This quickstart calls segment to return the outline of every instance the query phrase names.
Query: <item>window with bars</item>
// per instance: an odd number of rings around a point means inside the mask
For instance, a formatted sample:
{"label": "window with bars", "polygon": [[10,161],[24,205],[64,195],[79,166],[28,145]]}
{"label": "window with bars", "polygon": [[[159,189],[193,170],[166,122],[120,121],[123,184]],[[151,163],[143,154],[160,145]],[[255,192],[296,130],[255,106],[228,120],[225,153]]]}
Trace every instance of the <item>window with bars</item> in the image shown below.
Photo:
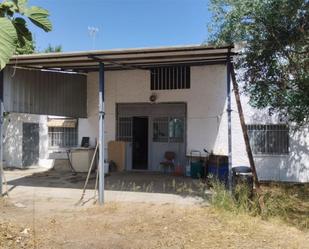
{"label": "window with bars", "polygon": [[78,136],[77,127],[73,128],[57,127],[49,127],[48,129],[49,143],[49,147],[63,148],[68,147],[76,147],[78,144]]}
{"label": "window with bars", "polygon": [[132,140],[132,125],[133,121],[132,117],[118,117],[117,128],[117,139],[118,141],[122,141],[131,142]]}
{"label": "window with bars", "polygon": [[163,90],[184,89],[189,89],[190,87],[190,67],[188,66],[178,66],[172,67],[168,66],[170,67],[162,67],[152,68],[151,71],[151,90]]}
{"label": "window with bars", "polygon": [[253,153],[259,155],[259,154],[272,155],[283,155],[289,153],[289,130],[288,126],[284,124],[266,125],[255,124],[253,125],[247,125],[248,133]]}
{"label": "window with bars", "polygon": [[153,142],[163,142],[180,143],[184,141],[184,118],[174,117],[158,117],[153,119]]}

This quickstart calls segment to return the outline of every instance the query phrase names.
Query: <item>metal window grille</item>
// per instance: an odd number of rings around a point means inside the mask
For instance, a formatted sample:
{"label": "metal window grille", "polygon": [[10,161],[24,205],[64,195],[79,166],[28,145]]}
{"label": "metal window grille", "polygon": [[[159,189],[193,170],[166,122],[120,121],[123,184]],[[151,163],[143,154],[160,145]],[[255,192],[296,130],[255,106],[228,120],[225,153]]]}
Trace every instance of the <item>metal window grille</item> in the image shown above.
{"label": "metal window grille", "polygon": [[152,68],[151,71],[151,90],[162,90],[183,89],[189,89],[190,87],[190,67],[188,66],[176,66],[174,67],[162,67]]}
{"label": "metal window grille", "polygon": [[159,117],[153,119],[153,142],[168,142],[168,117]]}
{"label": "metal window grille", "polygon": [[253,153],[256,154],[267,154],[274,155],[289,154],[289,130],[288,126],[283,124],[269,125],[264,125],[247,125],[249,138]]}
{"label": "metal window grille", "polygon": [[168,117],[158,117],[153,119],[153,142],[163,142],[180,143],[184,141],[184,118]]}
{"label": "metal window grille", "polygon": [[55,127],[49,127],[48,129],[49,143],[49,147],[56,147],[60,148],[69,147],[74,147],[78,145],[78,137],[77,128],[73,128]]}
{"label": "metal window grille", "polygon": [[122,141],[131,142],[132,140],[132,127],[133,119],[130,117],[118,117],[117,128],[117,139],[118,141]]}

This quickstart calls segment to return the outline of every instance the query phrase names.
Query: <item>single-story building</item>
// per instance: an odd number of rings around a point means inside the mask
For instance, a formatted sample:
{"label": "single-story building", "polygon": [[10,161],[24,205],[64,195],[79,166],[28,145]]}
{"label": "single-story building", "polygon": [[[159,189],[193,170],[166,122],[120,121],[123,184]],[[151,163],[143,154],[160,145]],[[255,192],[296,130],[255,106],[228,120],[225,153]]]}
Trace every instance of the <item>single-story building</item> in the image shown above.
{"label": "single-story building", "polygon": [[[172,150],[175,154],[175,164],[182,166],[187,165],[187,157],[191,151],[211,151],[215,154],[229,156],[231,165],[249,165],[234,95],[231,88],[231,109],[228,111],[229,81],[227,77],[227,61],[235,55],[234,49],[230,47],[199,46],[192,46],[131,49],[24,55],[13,57],[3,74],[4,111],[8,113],[4,117],[4,161],[6,166],[25,167],[32,164],[49,165],[55,159],[55,152],[79,146],[83,137],[90,137],[90,146],[94,147],[99,139],[99,121],[100,113],[105,119],[104,133],[105,141],[105,160],[107,156],[108,144],[112,141],[126,141],[126,170],[138,170],[161,171],[160,163],[164,158],[165,152]],[[269,116],[268,112],[251,108],[246,97],[242,95],[241,98],[259,179],[268,181],[309,182],[309,145],[308,126],[297,132],[292,132],[291,124],[283,123],[275,116]],[[100,79],[104,81],[104,111],[99,111],[99,92]],[[230,112],[231,118],[231,150],[229,155],[228,136],[229,132],[228,116]]]}

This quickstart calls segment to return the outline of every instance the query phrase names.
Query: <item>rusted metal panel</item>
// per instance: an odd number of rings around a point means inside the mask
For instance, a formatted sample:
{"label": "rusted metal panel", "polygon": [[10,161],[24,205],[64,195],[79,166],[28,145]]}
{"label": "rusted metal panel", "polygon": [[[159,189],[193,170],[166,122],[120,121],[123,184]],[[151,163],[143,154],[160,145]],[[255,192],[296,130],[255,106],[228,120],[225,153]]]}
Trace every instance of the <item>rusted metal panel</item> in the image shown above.
{"label": "rusted metal panel", "polygon": [[10,112],[51,115],[63,116],[79,118],[83,118],[87,117],[87,80],[86,75],[71,73],[61,73],[57,72],[33,70],[6,68],[4,75],[4,103],[5,111]]}

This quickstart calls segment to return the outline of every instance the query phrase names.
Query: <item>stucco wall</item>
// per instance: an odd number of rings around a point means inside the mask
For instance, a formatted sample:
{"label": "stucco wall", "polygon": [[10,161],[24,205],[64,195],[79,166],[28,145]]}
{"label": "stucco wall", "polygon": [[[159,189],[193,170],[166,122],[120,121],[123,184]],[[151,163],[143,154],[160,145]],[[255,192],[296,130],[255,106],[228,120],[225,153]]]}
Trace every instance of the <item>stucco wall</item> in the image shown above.
{"label": "stucco wall", "polygon": [[[290,126],[289,143],[289,155],[254,155],[258,176],[260,180],[266,180],[296,182],[309,182],[309,129],[306,127],[296,132],[292,131],[293,126]],[[239,120],[234,96],[233,95],[232,104],[232,108],[235,112],[232,112],[233,151],[233,165],[249,165]],[[248,103],[248,98],[242,94],[241,99],[245,115],[246,124],[273,124],[280,123],[280,119],[275,115],[269,116],[267,110],[257,110],[251,107]]]}
{"label": "stucco wall", "polygon": [[[191,89],[150,91],[150,72],[141,70],[133,70],[106,72],[105,79],[105,104],[106,120],[105,132],[106,144],[111,140],[115,140],[116,114],[116,103],[128,103],[149,102],[149,97],[153,91],[157,94],[159,103],[170,102],[187,102],[187,154],[191,150],[202,150],[204,148],[217,154],[227,154],[227,125],[226,102],[226,70],[224,65],[214,65],[213,66],[191,67]],[[309,152],[308,129],[305,129],[300,132],[294,134],[290,133],[290,154],[286,156],[256,156],[255,159],[260,179],[265,180],[297,181],[304,182],[309,181]],[[88,108],[88,119],[82,119],[79,123],[79,137],[86,136],[91,136],[91,145],[95,145],[95,140],[98,136],[98,73],[90,73],[88,76]],[[241,130],[236,104],[233,92],[232,93],[232,131],[233,151],[232,156],[233,165],[249,165]],[[258,111],[251,108],[247,103],[247,99],[242,95],[242,102],[245,112],[245,116],[247,124],[266,123],[277,123],[278,119],[268,116],[265,111]]]}
{"label": "stucco wall", "polygon": [[[224,132],[224,128],[222,124],[222,114],[225,110],[225,97],[226,93],[225,74],[225,66],[209,66],[205,67],[191,67],[191,89],[150,91],[150,71],[136,70],[116,71],[106,72],[105,85],[105,101],[106,125],[105,129],[106,143],[111,140],[115,140],[116,114],[116,103],[148,103],[150,94],[154,92],[158,95],[157,103],[176,102],[187,102],[187,152],[194,150],[202,150],[206,148],[220,154],[226,153],[227,147],[224,136],[217,136],[218,131]],[[91,73],[88,77],[88,119],[81,119],[79,123],[79,130],[80,136],[90,136],[92,146],[98,136],[98,73]]]}
{"label": "stucco wall", "polygon": [[48,156],[48,137],[47,116],[39,115],[24,114],[10,113],[4,120],[4,126],[3,130],[4,138],[4,149],[3,153],[4,161],[4,165],[10,167],[22,167],[22,152],[23,130],[23,122],[32,123],[39,123],[39,133],[40,137],[39,152],[39,164],[44,166],[45,160]]}

